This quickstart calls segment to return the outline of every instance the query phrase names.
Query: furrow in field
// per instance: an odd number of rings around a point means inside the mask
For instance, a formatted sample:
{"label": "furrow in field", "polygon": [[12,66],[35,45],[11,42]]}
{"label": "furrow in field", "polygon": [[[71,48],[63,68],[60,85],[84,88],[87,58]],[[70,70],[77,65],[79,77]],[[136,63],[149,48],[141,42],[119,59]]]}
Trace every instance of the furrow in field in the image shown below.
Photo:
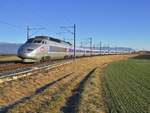
{"label": "furrow in field", "polygon": [[[117,98],[118,102],[118,104],[120,103],[124,103],[120,106],[124,106],[122,110],[121,108],[120,110],[123,112],[123,109],[125,109],[129,109],[131,106],[135,109],[136,106],[136,111],[138,112],[139,112],[141,108],[137,106],[141,106],[142,103],[136,103],[138,102],[143,98],[139,97],[138,98],[139,93],[136,87],[136,83],[134,86],[132,86],[129,84],[133,82],[134,81],[129,81],[128,76],[126,79],[126,76],[116,76],[115,78],[115,75],[123,75],[122,71],[117,71],[118,69],[120,70],[120,67],[124,69],[123,67],[119,66],[118,66],[117,70],[113,72],[115,72],[115,74],[111,74],[111,76],[112,76],[114,80],[114,84],[112,85],[111,83],[113,90],[114,88],[114,95],[116,95],[115,98]],[[130,95],[130,97],[126,98],[126,95]],[[131,111],[129,112],[136,112],[134,111],[133,111],[130,109]],[[138,100],[136,101],[131,101],[133,100]],[[126,103],[130,103],[131,104],[126,104]],[[144,102],[143,100],[142,102]],[[125,79],[122,79],[123,78]]]}
{"label": "furrow in field", "polygon": [[[104,78],[105,80],[105,91],[109,110],[108,112],[124,113],[128,112],[139,113],[146,113],[148,112],[149,102],[149,96],[150,92],[144,85],[146,81],[144,83],[144,79],[148,77],[149,76],[148,71],[147,73],[149,67],[146,67],[150,64],[145,65],[145,60],[144,62],[140,60],[139,59],[138,64],[137,66],[137,61],[133,60],[129,60],[127,61],[122,61],[113,63],[109,66],[107,68],[105,72]],[[141,66],[142,62],[144,63],[145,67]],[[143,81],[140,81],[140,78],[144,77],[142,78],[144,78]],[[146,73],[141,73],[144,72]]]}

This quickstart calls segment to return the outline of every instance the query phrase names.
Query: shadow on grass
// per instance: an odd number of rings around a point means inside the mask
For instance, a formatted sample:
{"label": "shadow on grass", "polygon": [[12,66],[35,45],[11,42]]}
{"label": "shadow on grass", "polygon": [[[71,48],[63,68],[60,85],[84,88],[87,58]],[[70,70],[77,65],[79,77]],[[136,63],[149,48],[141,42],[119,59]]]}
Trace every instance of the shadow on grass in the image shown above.
{"label": "shadow on grass", "polygon": [[78,105],[80,100],[80,96],[82,95],[79,95],[83,92],[84,84],[95,70],[97,68],[95,68],[87,74],[85,78],[81,81],[77,87],[77,89],[76,87],[73,91],[72,89],[72,95],[67,99],[66,106],[63,106],[60,110],[64,113],[76,113]]}
{"label": "shadow on grass", "polygon": [[17,101],[13,103],[3,107],[1,107],[0,112],[0,113],[4,113],[8,112],[8,110],[16,106],[17,104],[25,102],[27,100],[29,100],[34,96],[41,93],[49,87],[64,79],[72,75],[74,73],[70,73],[62,77],[47,84],[39,88],[32,94],[28,96],[24,97]]}
{"label": "shadow on grass", "polygon": [[142,60],[150,60],[150,54],[147,54],[143,55],[139,55],[135,57],[131,58],[133,59]]}
{"label": "shadow on grass", "polygon": [[15,61],[0,61],[0,64],[11,64],[20,63],[22,61],[18,60],[13,60]]}

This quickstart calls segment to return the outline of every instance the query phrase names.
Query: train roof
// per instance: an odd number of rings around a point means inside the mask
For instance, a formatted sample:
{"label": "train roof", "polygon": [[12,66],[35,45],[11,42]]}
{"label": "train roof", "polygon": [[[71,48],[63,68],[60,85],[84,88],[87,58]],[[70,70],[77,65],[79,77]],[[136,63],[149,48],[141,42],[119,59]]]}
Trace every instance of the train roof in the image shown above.
{"label": "train roof", "polygon": [[34,40],[35,38],[38,39],[46,39],[57,43],[61,43],[71,45],[73,45],[69,42],[68,42],[55,38],[47,36],[35,36]]}

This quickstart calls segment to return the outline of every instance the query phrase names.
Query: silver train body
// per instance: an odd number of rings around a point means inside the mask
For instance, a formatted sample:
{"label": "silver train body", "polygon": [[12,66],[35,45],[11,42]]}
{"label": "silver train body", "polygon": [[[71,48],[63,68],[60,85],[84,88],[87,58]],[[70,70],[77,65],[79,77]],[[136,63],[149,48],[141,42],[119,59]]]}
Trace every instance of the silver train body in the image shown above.
{"label": "silver train body", "polygon": [[[44,60],[58,59],[69,58],[73,57],[74,53],[74,49],[72,45],[68,42],[63,41],[61,40],[46,36],[37,36],[34,38],[28,39],[26,43],[21,46],[18,51],[18,55],[21,59],[22,57],[23,62],[38,62]],[[98,55],[100,53],[99,50],[93,50],[81,48],[76,48],[76,57],[87,56],[94,55]]]}

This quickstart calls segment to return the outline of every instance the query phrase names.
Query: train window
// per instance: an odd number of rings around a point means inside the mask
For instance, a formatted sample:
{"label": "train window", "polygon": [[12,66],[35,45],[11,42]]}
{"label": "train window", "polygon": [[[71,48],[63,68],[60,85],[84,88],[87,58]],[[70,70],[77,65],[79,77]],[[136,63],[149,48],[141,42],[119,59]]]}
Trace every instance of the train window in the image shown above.
{"label": "train window", "polygon": [[47,42],[46,41],[42,41],[42,44],[47,44]]}

